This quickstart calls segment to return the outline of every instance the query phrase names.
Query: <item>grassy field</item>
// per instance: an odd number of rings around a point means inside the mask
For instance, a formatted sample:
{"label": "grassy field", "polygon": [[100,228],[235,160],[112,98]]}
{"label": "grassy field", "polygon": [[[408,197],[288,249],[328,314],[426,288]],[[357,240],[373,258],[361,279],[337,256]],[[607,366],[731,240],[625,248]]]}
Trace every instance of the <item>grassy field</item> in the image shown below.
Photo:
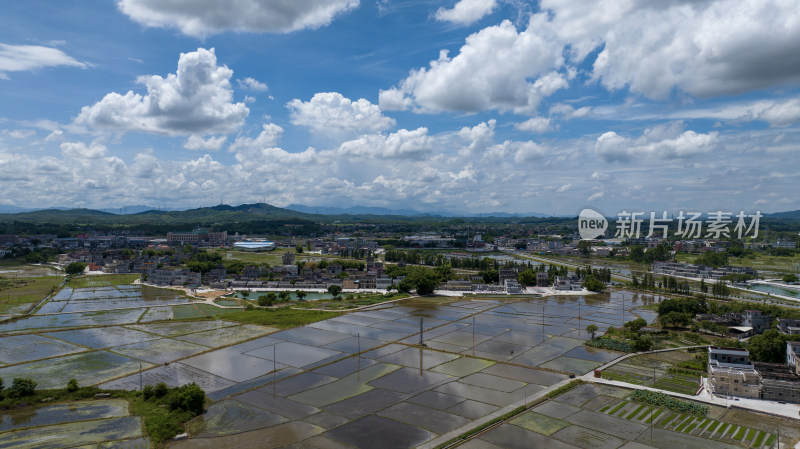
{"label": "grassy field", "polygon": [[20,278],[0,278],[0,313],[24,313],[28,307],[32,306],[39,301],[52,292],[57,285],[61,282],[63,278],[59,276],[48,276],[44,277]]}
{"label": "grassy field", "polygon": [[109,274],[105,275],[96,275],[72,277],[66,286],[73,288],[80,288],[101,287],[121,285],[127,285],[131,284],[141,276],[138,274]]}
{"label": "grassy field", "polygon": [[706,372],[703,368],[695,367],[695,355],[686,351],[676,351],[667,353],[640,355],[634,356],[623,362],[603,371],[602,378],[619,381],[637,385],[645,385],[664,390],[693,395],[699,387],[701,376]]}
{"label": "grassy field", "polygon": [[378,304],[383,302],[406,298],[410,295],[397,292],[389,294],[370,294],[366,293],[358,294],[342,294],[342,299],[337,301],[329,300],[306,301],[293,303],[293,307],[300,308],[326,309],[329,310],[346,310],[369,305]]}
{"label": "grassy field", "polygon": [[339,316],[340,312],[335,312],[293,309],[289,307],[284,307],[276,309],[265,309],[243,310],[228,312],[218,316],[223,319],[248,324],[254,324],[263,325],[281,328],[287,328],[304,325],[323,320]]}

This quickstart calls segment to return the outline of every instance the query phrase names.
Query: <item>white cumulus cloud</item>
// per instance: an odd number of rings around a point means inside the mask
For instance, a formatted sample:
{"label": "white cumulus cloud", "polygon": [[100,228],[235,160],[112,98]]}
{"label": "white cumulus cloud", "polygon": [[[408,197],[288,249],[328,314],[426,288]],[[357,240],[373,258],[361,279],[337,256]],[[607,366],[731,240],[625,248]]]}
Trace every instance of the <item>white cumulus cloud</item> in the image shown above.
{"label": "white cumulus cloud", "polygon": [[434,139],[428,135],[428,129],[423,127],[413,130],[402,129],[387,136],[377,134],[365,135],[353,140],[345,142],[338,148],[338,153],[346,156],[393,158],[420,158],[430,153],[434,145]]}
{"label": "white cumulus cloud", "polygon": [[107,94],[102,100],[91,106],[84,106],[75,120],[76,124],[89,126],[96,129],[122,132],[137,131],[166,135],[202,135],[231,132],[240,127],[249,113],[245,103],[233,103],[233,93],[230,81],[233,71],[226,66],[218,66],[214,49],[199,48],[196,52],[181,53],[176,73],[163,77],[156,75],[138,77],[137,82],[146,86],[147,93],[143,95],[129,91],[124,95],[114,92]]}
{"label": "white cumulus cloud", "polygon": [[268,86],[266,84],[259,81],[251,77],[247,77],[243,79],[237,79],[237,82],[241,88],[247,89],[255,91],[259,91],[263,92],[268,90]]}
{"label": "white cumulus cloud", "polygon": [[635,139],[628,138],[611,131],[605,133],[598,137],[595,143],[595,155],[608,162],[621,161],[628,161],[634,159],[676,159],[687,158],[711,151],[715,148],[718,142],[718,132],[712,132],[705,134],[690,130],[682,132],[683,124],[679,122],[673,124],[661,125],[645,130],[641,136]]}
{"label": "white cumulus cloud", "polygon": [[437,20],[450,22],[462,25],[468,25],[479,20],[492,12],[497,5],[497,0],[461,0],[456,3],[452,9],[441,8],[436,12],[435,16]]}
{"label": "white cumulus cloud", "polygon": [[551,129],[551,122],[549,118],[543,117],[534,117],[525,121],[515,124],[514,128],[518,130],[523,131],[541,134],[547,132]]}
{"label": "white cumulus cloud", "polygon": [[98,159],[104,157],[107,153],[107,149],[104,145],[93,143],[88,146],[82,142],[63,142],[60,147],[64,155],[72,158],[83,159]]}
{"label": "white cumulus cloud", "polygon": [[592,77],[609,89],[627,88],[650,98],[664,99],[676,88],[692,95],[701,97],[739,93],[800,80],[800,55],[796,44],[800,39],[800,8],[795,0],[724,0],[653,2],[626,0],[578,0],[572,1],[542,0],[541,7],[553,14],[552,22],[562,41],[569,44],[572,60],[577,64],[595,49],[603,48],[593,62]]}
{"label": "white cumulus cloud", "polygon": [[190,150],[205,150],[216,151],[221,149],[226,140],[226,136],[211,137],[204,139],[197,135],[191,135],[184,143],[183,147]]}
{"label": "white cumulus cloud", "polygon": [[291,122],[295,125],[310,127],[311,131],[327,137],[344,138],[357,136],[362,134],[382,132],[395,126],[395,120],[382,114],[380,107],[363,98],[353,101],[336,92],[316,93],[307,103],[297,99],[290,101],[287,105],[291,113]]}
{"label": "white cumulus cloud", "polygon": [[526,29],[519,32],[509,20],[486,28],[469,36],[457,55],[451,57],[446,50],[441,51],[438,59],[430,62],[429,67],[412,70],[409,76],[398,85],[380,93],[381,106],[390,109],[412,106],[417,110],[426,112],[455,111],[475,112],[488,109],[507,110],[524,113],[535,111],[542,98],[552,95],[555,91],[568,87],[567,78],[554,70],[563,66],[562,49],[545,14],[533,15]]}
{"label": "white cumulus cloud", "polygon": [[241,0],[196,2],[183,0],[120,0],[117,7],[132,19],[146,26],[176,28],[186,35],[197,37],[202,37],[227,31],[285,33],[309,28],[313,29],[330,24],[335,16],[359,6],[359,0]]}

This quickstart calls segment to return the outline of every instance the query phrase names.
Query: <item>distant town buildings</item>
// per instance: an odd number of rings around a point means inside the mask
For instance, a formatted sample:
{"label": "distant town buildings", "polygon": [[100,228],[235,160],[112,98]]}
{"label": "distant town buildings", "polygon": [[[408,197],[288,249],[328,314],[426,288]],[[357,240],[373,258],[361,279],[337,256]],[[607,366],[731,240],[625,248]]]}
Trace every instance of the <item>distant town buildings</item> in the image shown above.
{"label": "distant town buildings", "polygon": [[228,244],[228,235],[226,231],[218,232],[212,232],[201,230],[195,230],[197,231],[183,232],[169,232],[167,235],[167,243],[170,245],[175,245],[179,244],[183,245],[187,244],[207,246],[222,246]]}
{"label": "distant town buildings", "polygon": [[756,272],[752,267],[739,267],[729,266],[716,268],[704,265],[698,265],[676,262],[653,262],[651,269],[656,274],[694,278],[718,280],[729,274],[743,274],[755,276]]}

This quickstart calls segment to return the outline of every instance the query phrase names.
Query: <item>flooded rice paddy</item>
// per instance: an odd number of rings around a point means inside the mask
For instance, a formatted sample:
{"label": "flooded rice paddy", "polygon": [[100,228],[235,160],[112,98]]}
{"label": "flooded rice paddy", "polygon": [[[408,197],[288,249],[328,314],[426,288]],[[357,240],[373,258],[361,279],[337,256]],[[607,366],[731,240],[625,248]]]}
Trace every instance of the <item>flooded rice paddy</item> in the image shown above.
{"label": "flooded rice paddy", "polygon": [[[658,297],[621,291],[598,295],[511,300],[466,300],[459,298],[423,298],[381,305],[298,328],[281,330],[220,320],[144,322],[151,310],[173,307],[164,303],[154,307],[149,301],[181,301],[165,290],[146,299],[132,295],[133,289],[78,289],[55,296],[53,303],[92,302],[90,290],[108,305],[132,307],[109,310],[76,307],[75,311],[36,316],[0,325],[0,378],[33,377],[42,388],[62,387],[73,377],[82,385],[130,389],[162,382],[174,387],[195,381],[217,402],[189,426],[191,439],[175,444],[180,447],[217,447],[253,444],[263,448],[302,442],[319,446],[345,444],[357,447],[410,447],[425,443],[564,380],[572,373],[583,374],[620,354],[584,347],[586,325],[595,324],[601,331],[637,317],[636,313],[652,321],[652,315],[636,308],[657,301]],[[126,430],[125,420],[112,439],[134,439],[138,436]],[[89,432],[83,423],[73,431]],[[36,340],[36,344],[25,344],[19,339]]]}

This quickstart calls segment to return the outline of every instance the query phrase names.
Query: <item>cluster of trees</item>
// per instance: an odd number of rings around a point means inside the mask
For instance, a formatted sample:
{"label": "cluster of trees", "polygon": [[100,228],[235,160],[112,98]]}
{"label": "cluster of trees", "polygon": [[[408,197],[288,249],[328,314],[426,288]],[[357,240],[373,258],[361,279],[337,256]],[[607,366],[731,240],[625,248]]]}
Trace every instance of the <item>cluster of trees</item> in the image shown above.
{"label": "cluster of trees", "polygon": [[689,282],[685,281],[681,282],[676,278],[672,276],[664,276],[659,284],[660,288],[673,293],[679,293],[689,295],[691,291]]}
{"label": "cluster of trees", "polygon": [[651,264],[656,261],[667,261],[672,259],[672,247],[666,242],[661,242],[660,244],[653,248],[646,250],[640,245],[635,245],[630,248],[629,258],[635,262]]}
{"label": "cluster of trees", "polygon": [[635,274],[632,274],[632,279],[631,284],[634,288],[649,289],[653,290],[662,289],[673,293],[690,294],[691,291],[689,281],[680,282],[677,278],[670,276],[663,276],[660,281],[652,274],[647,272],[642,275],[641,281]]}
{"label": "cluster of trees", "polygon": [[33,380],[29,378],[14,378],[11,387],[7,389],[5,389],[3,381],[0,377],[0,400],[6,397],[19,398],[32,396],[35,394],[37,383]]}
{"label": "cluster of trees", "polygon": [[223,260],[222,255],[218,252],[202,250],[198,250],[190,260],[186,261],[185,265],[190,270],[194,272],[199,272],[205,274],[220,265],[225,267],[227,273],[232,274],[241,274],[245,266],[243,261],[236,259],[229,259]]}
{"label": "cluster of trees", "polygon": [[610,283],[612,274],[610,269],[606,268],[595,269],[591,267],[581,268],[580,267],[575,269],[575,274],[581,279],[586,279],[590,277],[593,277],[601,282]]}
{"label": "cluster of trees", "polygon": [[[259,306],[271,306],[277,304],[286,303],[291,301],[291,292],[287,291],[282,291],[277,293],[275,292],[269,292],[264,295],[259,295],[257,302]],[[307,296],[306,292],[300,290],[296,290],[295,294],[298,300],[302,301],[305,296]],[[333,287],[339,287],[337,286],[330,286]]]}
{"label": "cluster of trees", "polygon": [[797,274],[793,273],[785,274],[782,278],[783,282],[788,283],[795,283],[799,281],[800,281]]}
{"label": "cluster of trees", "polygon": [[40,248],[25,254],[25,261],[28,263],[44,263],[55,260],[55,257],[60,253],[54,248]]}
{"label": "cluster of trees", "polygon": [[144,401],[163,402],[168,406],[169,410],[190,412],[195,416],[202,414],[205,401],[205,392],[194,382],[175,388],[170,389],[163,381],[154,386],[150,385],[145,386],[142,391]]}
{"label": "cluster of trees", "polygon": [[584,287],[588,290],[596,292],[602,291],[606,288],[606,284],[593,276],[587,276],[584,282]]}
{"label": "cluster of trees", "polygon": [[729,287],[724,281],[720,281],[713,284],[711,289],[712,295],[716,297],[727,298],[731,292]]}
{"label": "cluster of trees", "polygon": [[728,251],[718,252],[713,252],[709,251],[701,255],[696,258],[694,263],[713,267],[720,267],[728,265]]}
{"label": "cluster of trees", "polygon": [[143,402],[134,403],[134,407],[145,414],[145,426],[149,435],[156,443],[160,443],[184,431],[183,423],[203,413],[205,402],[205,393],[195,382],[171,389],[165,383],[161,382],[154,386],[150,385],[144,387],[142,393]]}
{"label": "cluster of trees", "polygon": [[398,291],[408,293],[415,289],[418,295],[427,295],[433,293],[439,284],[452,278],[452,271],[450,265],[444,265],[433,268],[414,266],[409,266],[397,271],[397,273],[404,276],[404,279],[399,282],[397,286]]}
{"label": "cluster of trees", "polygon": [[223,259],[221,254],[217,252],[211,252],[204,250],[200,250],[195,253],[193,257],[185,263],[187,268],[194,272],[198,272],[205,274],[211,270],[222,264]]}
{"label": "cluster of trees", "polygon": [[[156,257],[156,256],[160,257],[169,256],[169,257],[173,256],[175,252],[173,249],[155,250],[151,248],[146,249],[142,250],[142,255],[148,257]],[[190,246],[192,245],[187,245]]]}
{"label": "cluster of trees", "polygon": [[770,329],[759,335],[753,336],[748,340],[747,349],[749,350],[751,359],[755,361],[774,363],[786,363],[786,342],[790,340],[799,340],[800,336],[794,335],[786,335],[775,329]]}
{"label": "cluster of trees", "polygon": [[69,275],[79,275],[83,273],[87,265],[86,263],[80,262],[72,262],[65,267],[65,273]]}
{"label": "cluster of trees", "polygon": [[705,297],[701,295],[700,296],[675,298],[666,298],[661,301],[658,306],[658,318],[661,324],[666,327],[671,327],[688,326],[696,314],[708,313],[709,307]]}
{"label": "cluster of trees", "polygon": [[590,334],[592,339],[590,346],[603,347],[608,349],[617,350],[638,352],[651,350],[653,346],[652,338],[646,334],[641,334],[639,331],[648,324],[643,318],[638,318],[625,323],[623,329],[616,329],[610,326],[603,337],[599,339],[595,340],[595,334],[598,330],[597,326],[593,324],[587,326],[586,332]]}
{"label": "cluster of trees", "polygon": [[388,249],[385,254],[385,260],[388,262],[395,262],[404,261],[409,264],[437,266],[448,264],[455,268],[460,268],[486,271],[499,269],[500,263],[496,260],[488,257],[480,258],[452,258],[449,260],[442,254],[419,251],[407,251],[392,249]]}

